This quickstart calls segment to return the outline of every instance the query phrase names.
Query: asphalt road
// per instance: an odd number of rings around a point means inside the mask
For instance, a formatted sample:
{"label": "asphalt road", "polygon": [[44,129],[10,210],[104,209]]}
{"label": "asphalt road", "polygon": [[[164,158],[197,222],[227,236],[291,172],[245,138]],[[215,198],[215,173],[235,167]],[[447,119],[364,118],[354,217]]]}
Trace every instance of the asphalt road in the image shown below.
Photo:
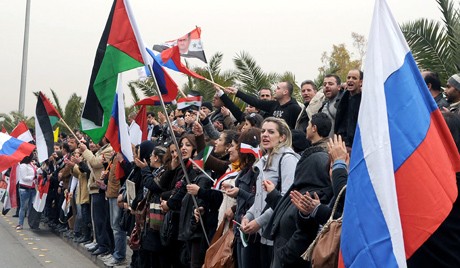
{"label": "asphalt road", "polygon": [[59,268],[86,267],[90,268],[94,267],[98,267],[90,260],[68,244],[55,234],[47,230],[41,230],[33,231],[28,228],[27,219],[25,219],[24,230],[16,230],[15,227],[18,223],[18,218],[11,217],[12,213],[11,210],[8,216],[0,216],[0,267],[4,268],[31,267],[55,267]]}

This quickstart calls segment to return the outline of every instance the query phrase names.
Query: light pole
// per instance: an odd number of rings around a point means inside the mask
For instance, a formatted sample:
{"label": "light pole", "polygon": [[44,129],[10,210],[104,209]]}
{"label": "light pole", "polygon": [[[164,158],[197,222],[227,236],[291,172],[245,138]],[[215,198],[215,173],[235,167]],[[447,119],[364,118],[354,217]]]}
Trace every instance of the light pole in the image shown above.
{"label": "light pole", "polygon": [[27,73],[27,69],[28,47],[29,32],[30,16],[30,4],[31,0],[27,0],[26,3],[25,29],[24,31],[23,50],[22,66],[21,75],[20,89],[19,106],[19,113],[24,116],[25,100],[26,83]]}

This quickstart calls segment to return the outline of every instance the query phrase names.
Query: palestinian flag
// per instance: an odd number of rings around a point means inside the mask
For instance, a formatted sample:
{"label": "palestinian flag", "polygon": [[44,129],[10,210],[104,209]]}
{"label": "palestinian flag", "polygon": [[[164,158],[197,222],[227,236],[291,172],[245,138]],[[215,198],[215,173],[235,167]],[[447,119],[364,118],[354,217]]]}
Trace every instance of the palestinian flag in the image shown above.
{"label": "palestinian flag", "polygon": [[61,119],[61,115],[59,113],[51,103],[47,97],[41,92],[39,92],[36,108],[35,115],[35,126],[36,144],[39,163],[48,159],[50,155],[54,152],[54,143],[53,126]]}
{"label": "palestinian flag", "polygon": [[102,36],[98,46],[91,76],[86,100],[81,117],[81,129],[92,138],[94,142],[99,142],[106,132],[110,118],[117,85],[118,74],[122,72],[143,66],[147,57],[144,55],[146,51],[135,22],[130,10],[128,0],[115,0],[111,10]]}
{"label": "palestinian flag", "polygon": [[195,160],[193,161],[202,169],[204,169],[204,166],[209,156],[213,150],[213,146],[206,146],[202,152],[202,157],[199,157],[201,153],[201,151],[198,155],[198,158]]}

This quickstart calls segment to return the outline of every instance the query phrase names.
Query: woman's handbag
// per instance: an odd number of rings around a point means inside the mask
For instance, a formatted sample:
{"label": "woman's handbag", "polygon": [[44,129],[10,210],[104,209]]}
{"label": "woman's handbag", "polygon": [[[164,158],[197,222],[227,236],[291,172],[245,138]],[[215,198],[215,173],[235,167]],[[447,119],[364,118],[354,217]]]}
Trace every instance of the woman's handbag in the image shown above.
{"label": "woman's handbag", "polygon": [[337,219],[332,219],[335,213],[340,199],[341,199],[342,194],[346,188],[346,186],[344,186],[339,193],[336,200],[330,217],[317,236],[307,250],[301,257],[305,260],[310,261],[313,268],[318,267],[338,267],[338,259],[340,243],[340,239],[342,226],[342,216]]}
{"label": "woman's handbag", "polygon": [[138,204],[136,210],[135,210],[130,213],[134,214],[135,220],[135,226],[130,236],[128,243],[129,247],[133,250],[139,250],[140,246],[141,236],[142,230],[144,226],[148,207],[147,205],[147,201],[148,195],[147,197],[141,200]]}
{"label": "woman's handbag", "polygon": [[210,246],[206,252],[205,260],[202,268],[234,268],[233,250],[234,238],[233,226],[232,222],[229,222],[229,227],[227,231],[223,234],[224,227],[228,221],[225,218],[220,224],[214,236]]}

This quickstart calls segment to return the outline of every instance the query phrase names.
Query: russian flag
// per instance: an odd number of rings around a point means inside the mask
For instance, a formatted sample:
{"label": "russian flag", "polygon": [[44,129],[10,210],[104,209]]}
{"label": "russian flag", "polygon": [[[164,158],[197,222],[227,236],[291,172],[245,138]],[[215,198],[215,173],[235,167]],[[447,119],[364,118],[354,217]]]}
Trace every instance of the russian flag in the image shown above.
{"label": "russian flag", "polygon": [[148,129],[147,131],[148,126],[146,110],[146,106],[142,105],[137,114],[135,118],[131,123],[129,127],[129,132],[130,140],[132,145],[137,145],[141,143],[143,141],[147,140]]}
{"label": "russian flag", "polygon": [[20,121],[18,125],[13,129],[10,135],[20,140],[27,142],[32,141],[34,140],[32,135],[29,130],[29,129],[24,121]]}
{"label": "russian flag", "polygon": [[134,161],[130,138],[129,139],[128,128],[126,121],[123,93],[121,72],[118,76],[118,81],[115,98],[113,105],[112,112],[107,131],[105,135],[109,140],[111,145],[115,152],[122,152],[124,159],[130,162]]}
{"label": "russian flag", "polygon": [[28,156],[32,153],[35,148],[35,145],[25,142],[10,136],[7,134],[0,132],[0,172],[5,170],[21,161],[24,157]]}
{"label": "russian flag", "polygon": [[[153,72],[164,101],[165,103],[169,103],[174,102],[176,98],[178,93],[178,86],[174,81],[164,69],[158,60],[150,49],[146,48],[146,50],[150,55],[152,59],[151,64]],[[160,105],[160,101],[158,96],[152,96],[139,101],[134,105]],[[149,70],[147,73],[151,75]]]}
{"label": "russian flag", "polygon": [[361,105],[351,158],[341,237],[341,257],[338,266],[353,267],[406,267],[406,261],[428,238],[439,226],[450,212],[458,194],[455,173],[460,170],[460,161],[456,146],[441,114],[427,88],[398,25],[394,19],[385,0],[376,0],[365,65],[365,74]]}
{"label": "russian flag", "polygon": [[202,76],[192,71],[185,66],[181,61],[180,54],[178,46],[174,46],[161,52],[156,58],[161,65],[166,67],[175,71],[181,72],[189,76],[191,76],[195,78],[204,80],[206,79]]}

